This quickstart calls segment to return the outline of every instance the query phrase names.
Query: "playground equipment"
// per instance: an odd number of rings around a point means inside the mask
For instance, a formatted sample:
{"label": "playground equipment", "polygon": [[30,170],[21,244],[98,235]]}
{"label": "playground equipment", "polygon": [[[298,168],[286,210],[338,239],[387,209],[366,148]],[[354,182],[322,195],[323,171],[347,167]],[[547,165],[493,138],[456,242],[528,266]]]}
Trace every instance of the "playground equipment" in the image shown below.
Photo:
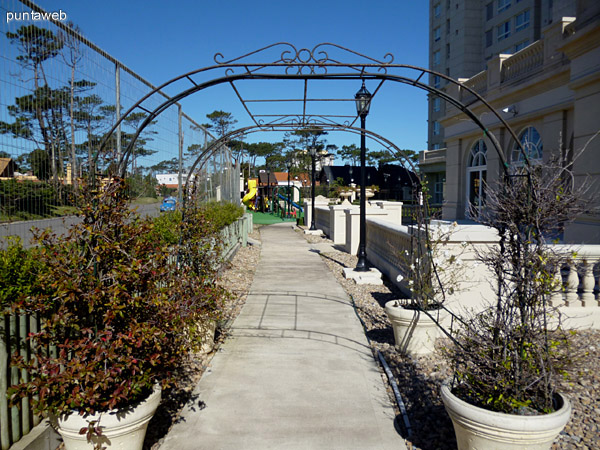
{"label": "playground equipment", "polygon": [[[291,205],[297,209],[301,211],[303,211],[303,209],[300,205],[293,201],[291,201]],[[283,195],[278,193],[278,197],[286,202],[286,206],[289,199],[289,198]]]}
{"label": "playground equipment", "polygon": [[298,189],[298,198],[301,202],[301,192],[299,188],[295,186],[280,186],[275,189],[273,196],[272,207],[271,209],[282,217],[290,217],[297,218],[302,216],[303,210],[302,206],[300,204],[293,201],[294,195],[293,196],[294,189]]}
{"label": "playground equipment", "polygon": [[258,192],[257,185],[257,180],[253,179],[248,179],[248,193],[243,197],[242,202],[244,204],[249,208],[256,211],[256,197]]}

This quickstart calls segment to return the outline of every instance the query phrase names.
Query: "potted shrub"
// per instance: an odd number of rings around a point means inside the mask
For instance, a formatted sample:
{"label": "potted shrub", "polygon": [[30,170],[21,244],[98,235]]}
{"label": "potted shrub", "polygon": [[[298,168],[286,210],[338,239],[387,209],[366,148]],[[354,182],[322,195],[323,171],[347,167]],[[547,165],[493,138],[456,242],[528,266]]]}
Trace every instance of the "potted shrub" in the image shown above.
{"label": "potted shrub", "polygon": [[[146,426],[160,400],[160,389],[169,386],[187,354],[201,344],[202,323],[213,314],[222,294],[202,273],[169,262],[167,249],[154,233],[151,222],[138,217],[128,209],[125,182],[114,179],[97,192],[84,189],[80,212],[83,222],[72,227],[66,237],[60,239],[46,231],[39,235],[39,258],[44,267],[38,276],[41,292],[15,302],[14,310],[40,316],[42,327],[28,336],[31,359],[15,355],[13,364],[29,373],[29,380],[12,387],[11,401],[15,402],[21,397],[31,397],[37,411],[49,415],[63,436],[67,450],[95,447],[141,449]],[[131,419],[137,424],[132,436],[123,434],[131,427]]]}
{"label": "potted shrub", "polygon": [[587,188],[574,189],[570,183],[572,179],[565,161],[556,160],[544,164],[544,168],[525,167],[519,176],[507,178],[495,189],[488,188],[486,206],[480,217],[482,223],[496,229],[499,239],[498,245],[482,252],[479,256],[493,275],[496,297],[493,304],[478,314],[461,320],[461,326],[453,333],[454,343],[443,352],[456,371],[453,382],[442,387],[441,396],[454,425],[459,449],[492,448],[548,448],[569,419],[571,408],[567,399],[555,391],[556,377],[560,376],[568,360],[568,334],[561,331],[558,318],[549,305],[549,297],[562,286],[555,276],[569,256],[554,250],[548,243],[560,233],[564,224],[584,211],[583,191]]}
{"label": "potted shrub", "polygon": [[[419,219],[416,226],[416,231],[411,237],[411,251],[407,250],[400,256],[406,275],[406,285],[411,293],[410,298],[393,300],[386,303],[385,310],[393,328],[396,345],[401,352],[410,355],[425,355],[433,352],[435,341],[440,334],[441,322],[447,316],[442,306],[447,296],[454,293],[464,269],[462,265],[461,256],[467,245],[463,243],[460,247],[450,248],[450,241],[457,224],[438,223],[433,225]],[[400,274],[396,280],[403,281],[404,277]]]}

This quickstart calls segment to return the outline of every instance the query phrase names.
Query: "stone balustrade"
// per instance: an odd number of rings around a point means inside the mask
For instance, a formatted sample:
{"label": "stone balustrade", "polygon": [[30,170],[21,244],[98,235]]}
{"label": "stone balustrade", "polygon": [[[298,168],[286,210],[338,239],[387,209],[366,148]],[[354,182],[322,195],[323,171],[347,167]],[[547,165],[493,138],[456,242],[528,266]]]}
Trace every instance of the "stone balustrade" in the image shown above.
{"label": "stone balustrade", "polygon": [[424,150],[419,152],[419,165],[424,163],[428,164],[440,162],[446,162],[446,148],[441,149],[431,150]]}
{"label": "stone balustrade", "polygon": [[551,303],[556,306],[575,307],[600,307],[600,284],[599,280],[600,270],[600,245],[588,245],[576,246],[558,245],[553,248],[575,255],[569,261],[568,265],[560,269],[555,275],[562,289],[556,291],[551,298]]}
{"label": "stone balustrade", "polygon": [[[304,200],[304,205],[303,203],[304,211],[304,222],[306,226],[310,226],[312,218],[312,202],[310,198]],[[315,197],[315,225],[318,229],[319,227],[317,224],[317,208],[322,207],[327,207],[329,204],[329,199],[323,196],[319,195]]]}
{"label": "stone balustrade", "polygon": [[329,236],[331,235],[330,226],[330,213],[329,206],[323,205],[318,205],[315,202],[315,224],[316,228],[322,230],[325,235]]}
{"label": "stone balustrade", "polygon": [[[574,254],[568,264],[555,274],[562,288],[556,291],[550,299],[551,305],[559,307],[564,324],[568,327],[585,327],[600,328],[600,245],[555,245],[553,250]],[[401,225],[402,202],[371,201],[367,210],[366,224],[367,240],[367,257],[370,263],[384,274],[406,294],[410,295],[408,283],[408,255],[413,254],[416,241],[410,237],[418,231],[412,226]],[[455,293],[447,296],[447,306],[457,312],[467,309],[479,310],[494,303],[495,296],[494,289],[490,281],[493,277],[488,268],[478,260],[477,253],[497,243],[497,236],[492,229],[476,224],[460,224],[452,227],[452,234],[445,244],[445,252],[460,256],[460,263],[464,268]],[[315,205],[316,226],[325,232],[335,244],[342,246],[349,253],[356,254],[359,242],[359,207],[347,203],[340,205]],[[450,227],[450,222],[432,221],[430,229],[435,233],[436,227]]]}
{"label": "stone balustrade", "polygon": [[409,227],[380,218],[369,218],[367,221],[367,245],[366,249],[369,262],[376,267],[402,290],[407,295],[411,294],[406,281],[408,275],[407,258],[403,257],[406,253],[411,253],[411,237]]}
{"label": "stone balustrade", "polygon": [[[485,70],[480,72],[462,83],[465,86],[473,90],[482,96],[487,90],[488,84],[487,71]],[[460,93],[461,102],[468,103],[476,98],[471,92],[461,88]]]}
{"label": "stone balustrade", "polygon": [[544,62],[544,40],[539,40],[526,47],[503,61],[500,76],[502,83],[515,79],[530,73],[534,70],[543,66]]}

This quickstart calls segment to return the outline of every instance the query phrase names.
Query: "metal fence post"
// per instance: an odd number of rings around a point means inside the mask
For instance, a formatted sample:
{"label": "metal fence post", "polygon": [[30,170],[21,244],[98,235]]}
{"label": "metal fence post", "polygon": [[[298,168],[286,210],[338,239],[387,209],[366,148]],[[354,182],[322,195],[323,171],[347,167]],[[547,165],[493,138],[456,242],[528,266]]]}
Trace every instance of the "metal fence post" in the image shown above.
{"label": "metal fence post", "polygon": [[183,197],[182,189],[183,155],[183,149],[184,141],[183,137],[182,118],[182,108],[180,104],[178,107],[178,120],[179,154],[178,179],[178,202],[181,206]]}
{"label": "metal fence post", "polygon": [[[115,107],[116,113],[115,118],[117,122],[120,120],[120,83],[120,68],[118,63],[115,63],[115,100],[116,102]],[[122,151],[121,144],[121,124],[119,123],[116,130],[116,140],[117,156],[117,160],[120,166],[121,163],[121,155]],[[119,166],[119,171],[121,170]]]}

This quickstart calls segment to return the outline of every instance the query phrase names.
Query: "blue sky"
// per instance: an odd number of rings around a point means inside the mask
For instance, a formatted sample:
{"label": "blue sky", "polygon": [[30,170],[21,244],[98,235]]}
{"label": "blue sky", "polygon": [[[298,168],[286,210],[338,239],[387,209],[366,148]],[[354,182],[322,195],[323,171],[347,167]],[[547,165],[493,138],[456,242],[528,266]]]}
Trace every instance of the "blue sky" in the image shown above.
{"label": "blue sky", "polygon": [[[63,10],[90,40],[156,85],[184,72],[214,64],[213,55],[219,52],[229,59],[279,41],[289,42],[298,48],[312,48],[320,42],[332,42],[380,60],[389,52],[395,56],[394,62],[426,67],[428,47],[428,2],[423,0],[377,1],[308,1],[300,2],[255,0],[251,2],[235,0],[225,2],[209,1],[101,0],[37,0],[38,4],[48,11]],[[390,139],[401,148],[426,149],[426,130],[427,106],[425,93],[417,88],[389,84],[374,99],[367,122],[367,128]],[[238,121],[238,126],[250,125],[250,121],[229,86],[222,86],[191,97],[183,102],[184,110],[199,123],[207,122],[205,115],[216,109],[232,112]],[[352,97],[360,87],[359,81],[315,86],[315,95],[319,94]],[[275,88],[264,83],[247,83],[242,86],[247,97],[259,97],[263,89]],[[328,142],[339,145],[354,143],[359,144],[357,136],[340,133],[328,135]],[[277,136],[262,133],[252,135],[251,140],[277,140]],[[376,86],[374,82],[367,86],[372,92]]]}

